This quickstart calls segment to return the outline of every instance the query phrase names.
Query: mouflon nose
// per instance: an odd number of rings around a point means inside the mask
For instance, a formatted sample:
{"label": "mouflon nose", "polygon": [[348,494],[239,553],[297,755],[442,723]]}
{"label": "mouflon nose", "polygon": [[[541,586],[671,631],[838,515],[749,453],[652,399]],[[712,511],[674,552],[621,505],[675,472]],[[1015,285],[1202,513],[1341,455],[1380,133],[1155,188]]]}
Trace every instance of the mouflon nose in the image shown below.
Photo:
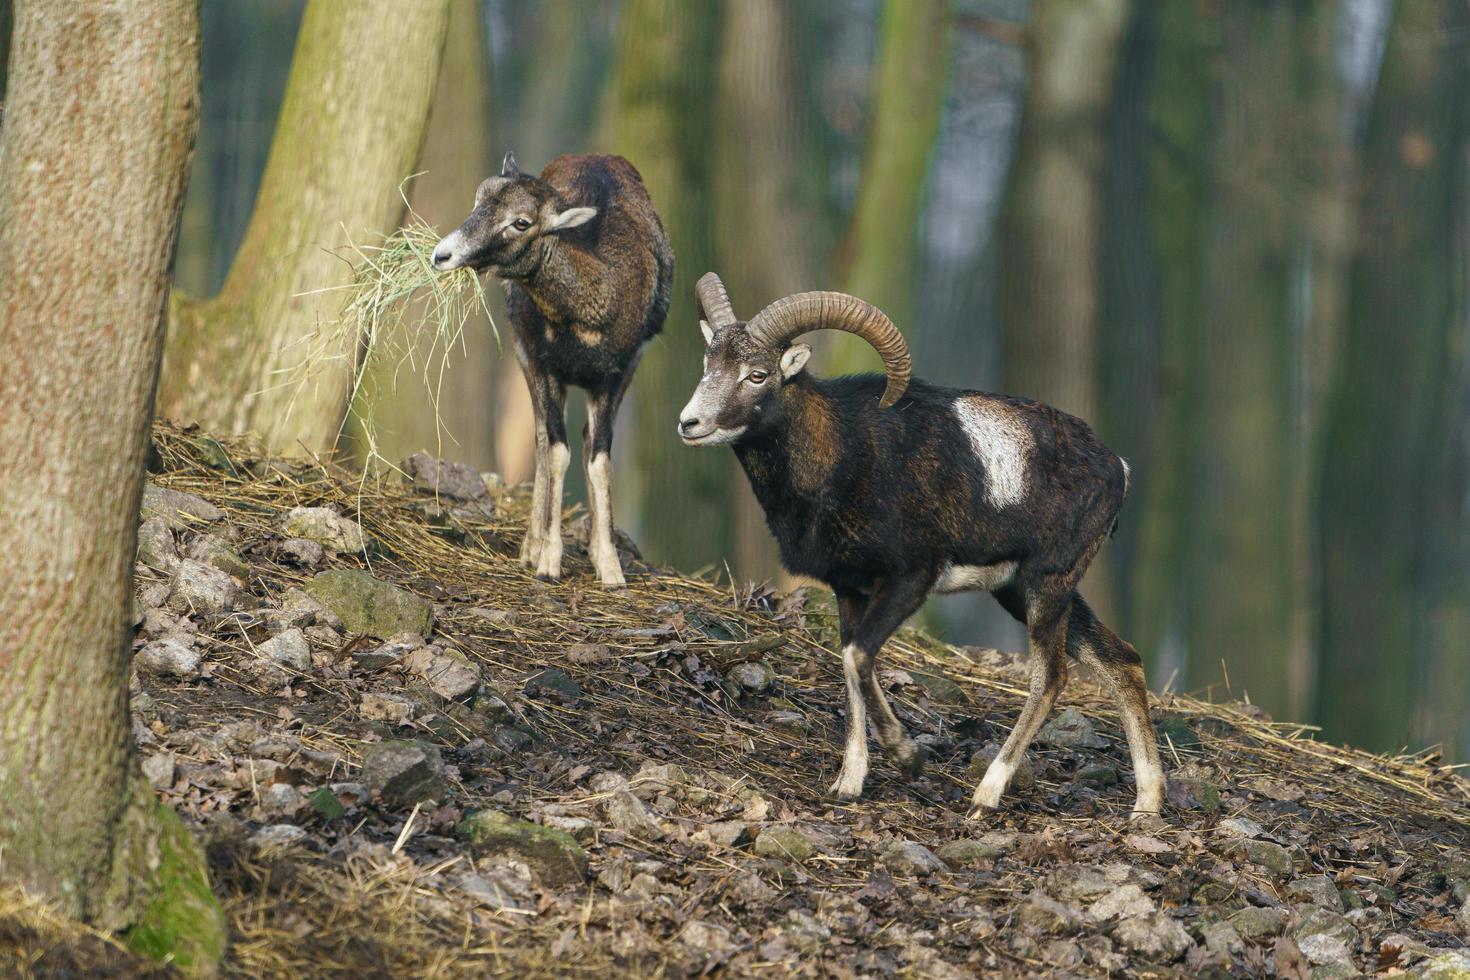
{"label": "mouflon nose", "polygon": [[686,417],[681,419],[679,423],[679,430],[681,435],[688,435],[698,428],[701,420],[697,418]]}
{"label": "mouflon nose", "polygon": [[452,256],[452,252],[442,244],[437,246],[432,256],[432,262],[435,268],[442,271]]}

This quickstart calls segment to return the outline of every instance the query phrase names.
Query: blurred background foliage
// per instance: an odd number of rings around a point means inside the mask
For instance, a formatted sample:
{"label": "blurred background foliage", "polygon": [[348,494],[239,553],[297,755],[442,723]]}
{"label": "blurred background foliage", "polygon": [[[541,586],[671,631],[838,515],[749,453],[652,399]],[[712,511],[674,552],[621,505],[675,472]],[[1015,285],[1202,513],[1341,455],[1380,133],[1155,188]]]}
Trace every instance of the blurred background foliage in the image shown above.
{"label": "blurred background foliage", "polygon": [[[1461,0],[677,0],[451,0],[448,37],[410,203],[443,231],[467,213],[476,183],[511,149],[527,170],[562,152],[622,152],[642,171],[679,255],[675,302],[625,405],[616,452],[619,520],[653,560],[729,572],[737,581],[781,576],[762,518],[730,453],[687,450],[674,437],[674,420],[700,373],[691,284],[706,269],[719,270],[744,316],[789,291],[832,286],[863,295],[895,316],[929,381],[1036,396],[1087,418],[1133,466],[1133,493],[1117,534],[1084,584],[1096,607],[1144,653],[1153,685],[1249,699],[1275,715],[1321,724],[1328,736],[1382,750],[1442,743],[1451,758],[1470,759],[1470,308],[1465,291],[1470,219],[1470,7]],[[198,297],[219,291],[249,223],[287,81],[304,0],[203,0],[203,120],[176,266],[177,285]],[[532,420],[519,371],[481,328],[448,372],[441,407],[446,443],[420,385],[383,383],[377,437],[389,460],[426,447],[521,481],[530,477]],[[931,602],[930,625],[954,641],[1020,648],[1023,634],[986,600],[972,597]],[[876,369],[876,357],[855,340],[820,339],[818,372]]]}

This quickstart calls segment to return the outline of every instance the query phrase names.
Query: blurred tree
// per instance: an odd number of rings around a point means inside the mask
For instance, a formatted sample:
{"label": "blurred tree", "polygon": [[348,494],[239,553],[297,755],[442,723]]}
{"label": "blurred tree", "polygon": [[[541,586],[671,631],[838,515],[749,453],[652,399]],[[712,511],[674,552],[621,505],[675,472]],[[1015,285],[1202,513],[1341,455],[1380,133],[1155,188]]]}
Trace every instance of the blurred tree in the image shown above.
{"label": "blurred tree", "polygon": [[[1202,317],[1203,243],[1209,185],[1215,66],[1219,48],[1219,23],[1189,4],[1150,4],[1141,6],[1134,43],[1141,49],[1133,70],[1147,66],[1147,81],[1125,74],[1118,100],[1130,100],[1139,84],[1143,121],[1125,120],[1142,145],[1115,155],[1115,168],[1131,163],[1143,169],[1143,187],[1129,187],[1126,174],[1113,177],[1121,186],[1108,200],[1114,211],[1144,208],[1143,248],[1124,234],[1129,219],[1109,220],[1104,268],[1108,271],[1108,325],[1104,347],[1105,422],[1124,437],[1116,447],[1135,461],[1135,491],[1119,535],[1132,546],[1125,631],[1147,660],[1155,683],[1167,681],[1158,668],[1177,669],[1186,580],[1180,573],[1193,512],[1191,474],[1198,409],[1194,388],[1201,366],[1198,324]],[[1146,334],[1157,323],[1157,340]],[[1129,160],[1128,152],[1140,153],[1142,160]],[[1128,101],[1119,114],[1134,110]]]}
{"label": "blurred tree", "polygon": [[[7,86],[8,60],[11,38],[13,15],[11,8],[11,0],[0,0],[0,108],[3,108]],[[3,122],[3,116],[0,116],[0,122]]]}
{"label": "blurred tree", "polygon": [[[938,134],[950,64],[950,21],[948,0],[886,0],[883,7],[877,61],[873,74],[868,127],[856,205],[838,263],[837,286],[878,306],[912,336],[918,326],[912,322],[920,223],[931,156]],[[871,349],[857,341],[841,341],[823,360],[833,373],[874,369],[877,362]]]}
{"label": "blurred tree", "polygon": [[674,425],[698,378],[704,343],[696,325],[693,285],[698,276],[713,267],[710,196],[712,156],[717,118],[713,111],[722,3],[684,4],[675,0],[628,0],[622,11],[614,76],[601,142],[609,151],[623,154],[639,169],[676,250],[676,279],[664,334],[649,347],[634,382],[633,466],[624,470],[639,484],[619,496],[641,508],[632,526],[650,557],[688,569],[723,560],[735,550],[731,522],[733,483],[728,452],[685,448],[674,435]]}
{"label": "blurred tree", "polygon": [[1340,368],[1329,399],[1321,496],[1323,559],[1319,717],[1328,736],[1349,737],[1379,751],[1401,748],[1418,736],[1412,704],[1421,703],[1420,722],[1441,714],[1439,732],[1467,740],[1465,651],[1470,638],[1465,459],[1466,415],[1465,254],[1467,120],[1464,93],[1470,81],[1466,51],[1470,20],[1460,0],[1397,4],[1366,140],[1360,246],[1352,270]]}
{"label": "blurred tree", "polygon": [[[819,257],[828,251],[817,213],[823,188],[817,163],[821,160],[808,101],[807,61],[799,57],[803,39],[820,33],[804,30],[803,9],[780,0],[750,0],[726,5],[718,77],[718,126],[715,133],[713,202],[718,270],[742,314],[748,317],[765,304],[790,293],[814,288],[826,279],[818,269]],[[728,460],[734,498],[735,553],[730,556],[737,578],[767,579],[781,573],[774,542],[766,530],[764,516],[734,458]]]}
{"label": "blurred tree", "polygon": [[[1044,401],[1096,424],[1099,419],[1097,337],[1100,296],[1098,253],[1101,180],[1105,158],[1104,133],[1117,53],[1127,18],[1127,0],[1038,0],[1032,5],[1027,48],[1028,76],[1019,139],[1000,220],[999,310],[1002,328],[1005,390]],[[1106,619],[1114,613],[1106,561],[1095,563],[1082,585],[1093,607]]]}
{"label": "blurred tree", "polygon": [[[0,353],[8,367],[0,379],[3,404],[24,407],[0,427],[0,544],[8,566],[0,590],[0,836],[5,848],[3,872],[53,901],[64,911],[110,930],[129,928],[132,945],[198,973],[210,970],[223,951],[226,926],[209,886],[203,852],[173,812],[157,801],[134,756],[128,709],[132,573],[152,400],[162,344],[166,285],[198,110],[198,21],[194,0],[96,2],[61,16],[44,0],[21,0],[17,7],[10,93],[0,165]],[[64,249],[37,247],[77,220],[87,225]]]}
{"label": "blurred tree", "polygon": [[171,299],[172,322],[159,401],[160,415],[203,420],[226,433],[254,429],[274,449],[322,451],[333,447],[346,410],[350,381],[357,355],[355,334],[334,338],[341,297],[329,290],[348,281],[349,266],[330,249],[346,244],[346,236],[390,232],[404,213],[398,186],[419,156],[443,44],[449,0],[365,0],[351,4],[312,0],[304,14],[282,111],[250,224],[223,288],[216,297],[202,301],[176,293]]}
{"label": "blurred tree", "polygon": [[[496,376],[497,349],[488,319],[481,313],[466,323],[463,350],[433,351],[434,337],[425,330],[409,363],[402,366],[385,357],[371,358],[357,411],[349,417],[344,435],[359,453],[366,452],[364,422],[371,418],[379,454],[392,464],[419,450],[447,455],[485,471],[495,466]],[[480,0],[450,0],[449,26],[424,145],[409,192],[409,206],[431,225],[446,233],[468,216],[476,187],[486,177],[499,172],[497,160],[493,169],[489,133],[491,91],[488,53]],[[515,373],[515,385],[525,388],[513,358],[506,358]],[[529,422],[521,437],[529,440]]]}

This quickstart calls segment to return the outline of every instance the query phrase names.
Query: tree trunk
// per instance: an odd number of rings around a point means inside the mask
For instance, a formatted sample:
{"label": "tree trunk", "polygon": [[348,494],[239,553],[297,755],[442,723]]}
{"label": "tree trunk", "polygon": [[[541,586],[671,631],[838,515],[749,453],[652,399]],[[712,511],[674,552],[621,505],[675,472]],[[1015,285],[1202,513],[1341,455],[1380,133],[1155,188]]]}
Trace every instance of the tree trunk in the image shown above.
{"label": "tree trunk", "polygon": [[0,351],[8,368],[0,377],[0,403],[19,409],[0,430],[0,550],[8,562],[0,593],[0,840],[5,841],[4,872],[49,897],[67,912],[112,928],[132,925],[132,941],[156,953],[175,943],[182,963],[205,967],[222,950],[222,924],[204,873],[202,853],[172,813],[156,803],[133,755],[127,703],[132,571],[153,393],[158,374],[169,258],[174,244],[198,107],[198,23],[193,0],[96,3],[61,13],[43,0],[23,0],[17,5],[9,103],[0,162]]}
{"label": "tree trunk", "polygon": [[[1412,704],[1433,698],[1428,681],[1462,676],[1467,602],[1463,455],[1465,366],[1462,221],[1467,124],[1462,95],[1467,82],[1465,5],[1449,1],[1397,5],[1364,151],[1361,249],[1354,263],[1340,369],[1329,403],[1321,497],[1323,563],[1320,719],[1328,737],[1351,736],[1373,750],[1399,749],[1414,738]],[[1459,662],[1436,679],[1433,655]]]}
{"label": "tree trunk", "polygon": [[345,414],[357,352],[357,334],[335,324],[344,301],[333,289],[350,281],[350,268],[332,250],[393,230],[404,212],[398,188],[419,156],[443,45],[449,0],[359,0],[353,3],[312,0],[303,17],[284,103],[251,221],[223,288],[215,298],[199,301],[176,294],[170,304],[172,319],[159,405],[160,415],[201,420],[222,432],[256,431],[271,449],[323,451],[332,448]]}
{"label": "tree trunk", "polygon": [[[816,202],[824,190],[803,166],[815,149],[805,95],[808,83],[797,51],[802,37],[799,11],[778,0],[744,0],[726,5],[719,73],[719,120],[715,138],[713,185],[718,269],[728,289],[747,316],[778,297],[815,287],[824,281],[815,259],[828,251],[816,243],[820,235]],[[732,456],[729,462],[734,496],[735,551],[730,557],[737,579],[765,580],[782,575],[776,548],[745,476]]]}
{"label": "tree trunk", "polygon": [[[1104,165],[1104,129],[1117,52],[1126,20],[1127,0],[1040,0],[1032,5],[1028,47],[1028,76],[1019,140],[1002,213],[999,306],[1003,335],[1003,366],[1006,391],[1043,401],[1097,424],[1097,332],[1101,291],[1098,254],[1101,179]],[[1082,585],[1091,604],[1105,620],[1114,614],[1105,561],[1095,563]]]}
{"label": "tree trunk", "polygon": [[[427,330],[414,346],[413,362],[400,368],[396,358],[370,356],[362,392],[344,433],[360,456],[366,451],[365,422],[373,426],[377,452],[391,464],[421,449],[464,462],[482,471],[495,466],[496,342],[483,311],[465,323],[463,350],[434,349],[435,337]],[[480,0],[450,0],[449,26],[424,147],[409,192],[409,206],[428,223],[445,233],[457,226],[469,212],[476,186],[493,172],[489,136],[491,84]],[[513,358],[507,357],[518,386],[525,388]]]}
{"label": "tree trunk", "polygon": [[733,483],[728,452],[689,449],[669,435],[696,382],[703,349],[694,303],[693,282],[713,265],[709,188],[715,118],[708,108],[713,101],[722,3],[686,4],[673,0],[629,0],[622,11],[614,82],[602,142],[612,152],[623,154],[639,169],[672,242],[676,243],[676,277],[664,335],[647,349],[632,388],[636,425],[619,430],[635,441],[631,455],[636,464],[620,469],[618,499],[640,507],[636,521],[626,523],[652,559],[689,569],[721,561],[733,551],[732,515]]}
{"label": "tree trunk", "polygon": [[[839,287],[881,308],[912,338],[918,326],[912,321],[920,222],[931,155],[939,130],[950,60],[949,10],[947,0],[886,0],[883,8],[877,64],[873,74],[870,120],[857,201],[840,262],[845,267],[838,275]],[[856,340],[835,344],[822,361],[828,370],[839,372],[872,369],[878,362],[872,350]]]}

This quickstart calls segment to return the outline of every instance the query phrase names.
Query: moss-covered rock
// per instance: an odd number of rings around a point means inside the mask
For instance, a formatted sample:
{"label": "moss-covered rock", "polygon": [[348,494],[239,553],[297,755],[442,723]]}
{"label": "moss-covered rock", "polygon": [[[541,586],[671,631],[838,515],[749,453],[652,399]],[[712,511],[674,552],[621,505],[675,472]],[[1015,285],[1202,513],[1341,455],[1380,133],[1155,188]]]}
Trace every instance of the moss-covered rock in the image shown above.
{"label": "moss-covered rock", "polygon": [[498,810],[486,809],[470,813],[458,824],[458,832],[476,856],[505,856],[524,862],[548,885],[555,887],[581,883],[586,877],[589,865],[586,853],[573,837],[563,831],[516,819]]}
{"label": "moss-covered rock", "polygon": [[794,829],[778,828],[770,828],[761,832],[754,845],[753,852],[758,856],[804,862],[814,853],[814,847],[810,840]]}
{"label": "moss-covered rock", "polygon": [[387,639],[402,633],[430,634],[433,622],[433,609],[428,600],[356,569],[333,569],[316,574],[304,587],[305,592],[335,615],[349,632]]}
{"label": "moss-covered rock", "polygon": [[968,702],[964,689],[956,682],[942,674],[911,671],[910,674],[915,682],[925,691],[930,701],[937,704],[956,705],[964,705]]}

